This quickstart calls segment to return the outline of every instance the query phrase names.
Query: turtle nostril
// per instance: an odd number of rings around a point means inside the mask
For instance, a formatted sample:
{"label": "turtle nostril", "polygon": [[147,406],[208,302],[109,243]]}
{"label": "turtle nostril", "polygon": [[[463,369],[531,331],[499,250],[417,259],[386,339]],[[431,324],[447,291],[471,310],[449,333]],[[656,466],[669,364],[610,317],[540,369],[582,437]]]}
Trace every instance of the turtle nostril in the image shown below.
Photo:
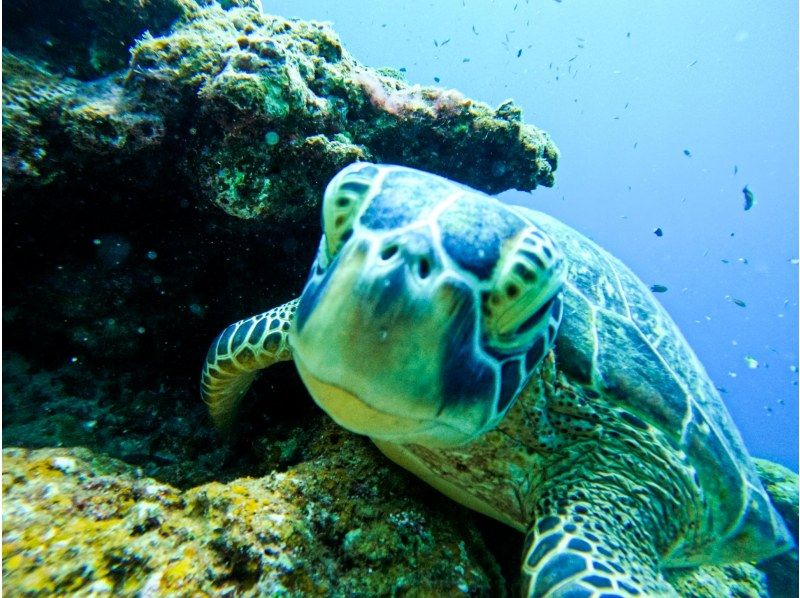
{"label": "turtle nostril", "polygon": [[418,263],[418,273],[420,278],[423,279],[427,278],[430,274],[431,268],[429,260],[426,258],[421,258]]}
{"label": "turtle nostril", "polygon": [[396,245],[390,245],[382,250],[380,256],[382,260],[388,260],[397,253],[398,249]]}

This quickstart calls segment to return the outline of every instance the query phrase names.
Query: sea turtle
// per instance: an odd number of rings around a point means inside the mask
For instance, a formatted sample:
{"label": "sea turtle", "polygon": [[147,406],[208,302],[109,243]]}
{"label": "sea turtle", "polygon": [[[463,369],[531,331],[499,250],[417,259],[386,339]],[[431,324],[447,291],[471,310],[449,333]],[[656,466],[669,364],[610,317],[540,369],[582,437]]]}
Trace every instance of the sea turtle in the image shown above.
{"label": "sea turtle", "polygon": [[384,454],[454,500],[527,533],[522,565],[524,589],[529,596],[565,597],[675,595],[661,572],[667,568],[763,559],[790,548],[793,542],[765,493],[739,435],[707,374],[666,312],[628,268],[584,236],[548,215],[511,205],[441,177],[406,167],[357,163],[344,168],[328,185],[323,198],[323,237],[301,298],[227,327],[212,344],[202,374],[201,393],[218,428],[230,427],[238,404],[260,368],[291,358],[314,400],[341,426],[371,437]]}

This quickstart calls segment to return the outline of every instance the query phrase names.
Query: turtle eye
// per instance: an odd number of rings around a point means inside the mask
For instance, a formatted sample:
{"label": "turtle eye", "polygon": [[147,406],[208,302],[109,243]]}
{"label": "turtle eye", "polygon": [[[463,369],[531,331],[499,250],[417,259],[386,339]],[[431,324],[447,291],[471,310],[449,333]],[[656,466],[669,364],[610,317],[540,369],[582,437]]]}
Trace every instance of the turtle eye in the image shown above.
{"label": "turtle eye", "polygon": [[331,180],[324,193],[322,215],[322,223],[324,234],[327,257],[331,260],[345,243],[352,232],[353,223],[361,208],[370,193],[377,169],[372,165],[364,163],[356,163],[345,168]]}
{"label": "turtle eye", "polygon": [[507,244],[493,274],[492,290],[484,294],[482,304],[485,337],[492,348],[503,353],[515,353],[526,350],[540,337],[544,337],[548,347],[552,344],[554,333],[550,333],[549,328],[552,323],[559,324],[561,315],[561,291],[565,278],[565,264],[561,252],[551,239],[539,229],[531,226],[525,229]]}

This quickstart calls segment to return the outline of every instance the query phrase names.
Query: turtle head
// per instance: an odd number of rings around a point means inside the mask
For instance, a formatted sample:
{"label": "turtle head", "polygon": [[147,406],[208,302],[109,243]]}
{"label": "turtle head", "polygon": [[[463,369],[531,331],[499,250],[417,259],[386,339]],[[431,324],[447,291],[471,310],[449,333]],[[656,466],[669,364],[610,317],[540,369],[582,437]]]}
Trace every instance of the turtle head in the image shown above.
{"label": "turtle head", "polygon": [[447,447],[466,443],[497,425],[555,339],[562,312],[561,295],[565,268],[561,253],[547,235],[497,200],[432,174],[401,167],[358,163],[345,168],[328,184],[323,201],[323,237],[290,334],[295,363],[314,400],[345,428],[385,441]]}

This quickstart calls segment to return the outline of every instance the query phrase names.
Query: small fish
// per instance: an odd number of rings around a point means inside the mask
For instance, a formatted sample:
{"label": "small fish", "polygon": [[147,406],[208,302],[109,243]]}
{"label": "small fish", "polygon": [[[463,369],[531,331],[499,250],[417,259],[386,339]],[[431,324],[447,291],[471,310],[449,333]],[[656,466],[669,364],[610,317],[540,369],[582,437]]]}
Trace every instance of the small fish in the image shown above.
{"label": "small fish", "polygon": [[[579,55],[575,55],[569,59],[568,58],[568,62],[571,62],[575,60],[578,56]],[[552,62],[551,65],[552,67]]]}
{"label": "small fish", "polygon": [[747,306],[746,302],[740,299],[734,298],[733,297],[732,302],[738,306],[744,308],[748,307]]}
{"label": "small fish", "polygon": [[445,45],[449,43],[452,40],[449,38],[443,41],[439,44],[440,47]]}
{"label": "small fish", "polygon": [[663,230],[659,227],[655,229],[653,231],[656,236],[661,237],[663,236]]}
{"label": "small fish", "polygon": [[750,356],[745,356],[744,359],[749,369],[757,369],[759,366],[759,362],[754,358]]}
{"label": "small fish", "polygon": [[629,38],[631,37],[631,32],[627,32],[626,37]]}
{"label": "small fish", "polygon": [[727,394],[728,391],[727,390],[725,387],[716,387],[716,388],[720,393]]}
{"label": "small fish", "polygon": [[435,47],[439,47],[439,44],[437,40],[435,39],[433,39]]}
{"label": "small fish", "polygon": [[800,259],[796,258],[792,258],[788,260],[791,264],[796,265],[797,265],[800,263]]}
{"label": "small fish", "polygon": [[434,79],[435,82],[438,83],[440,82],[440,78],[437,76],[435,76]]}
{"label": "small fish", "polygon": [[650,290],[655,293],[663,293],[667,291],[668,287],[658,284],[655,284],[651,285]]}
{"label": "small fish", "polygon": [[691,151],[688,149],[684,149],[683,152],[684,155],[688,157],[691,157],[692,155]]}
{"label": "small fish", "polygon": [[741,257],[737,260],[740,262],[745,265],[749,264],[749,260],[747,258]]}
{"label": "small fish", "polygon": [[407,72],[407,68],[405,67],[401,67],[399,70],[404,73]]}
{"label": "small fish", "polygon": [[523,51],[524,50],[520,49],[517,52],[517,58],[521,57],[521,55]]}
{"label": "small fish", "polygon": [[721,262],[727,264],[731,262],[727,259],[721,259]]}
{"label": "small fish", "polygon": [[798,371],[798,366],[794,365],[790,365],[789,368],[793,373],[797,373]]}
{"label": "small fish", "polygon": [[476,29],[475,25],[472,25],[472,31],[475,35],[479,35],[479,34]]}
{"label": "small fish", "polygon": [[751,209],[756,203],[756,199],[752,191],[751,191],[746,184],[742,190],[744,197],[744,210],[747,211]]}
{"label": "small fish", "polygon": [[733,171],[734,177],[738,172],[738,166],[734,164]]}
{"label": "small fish", "polygon": [[638,146],[638,141],[634,143],[633,147],[635,150]]}
{"label": "small fish", "polygon": [[698,63],[698,60],[694,60],[694,61],[690,63],[686,66],[691,67],[692,67]]}
{"label": "small fish", "polygon": [[466,63],[470,62],[470,58],[466,57],[464,59],[463,57],[462,63]]}

